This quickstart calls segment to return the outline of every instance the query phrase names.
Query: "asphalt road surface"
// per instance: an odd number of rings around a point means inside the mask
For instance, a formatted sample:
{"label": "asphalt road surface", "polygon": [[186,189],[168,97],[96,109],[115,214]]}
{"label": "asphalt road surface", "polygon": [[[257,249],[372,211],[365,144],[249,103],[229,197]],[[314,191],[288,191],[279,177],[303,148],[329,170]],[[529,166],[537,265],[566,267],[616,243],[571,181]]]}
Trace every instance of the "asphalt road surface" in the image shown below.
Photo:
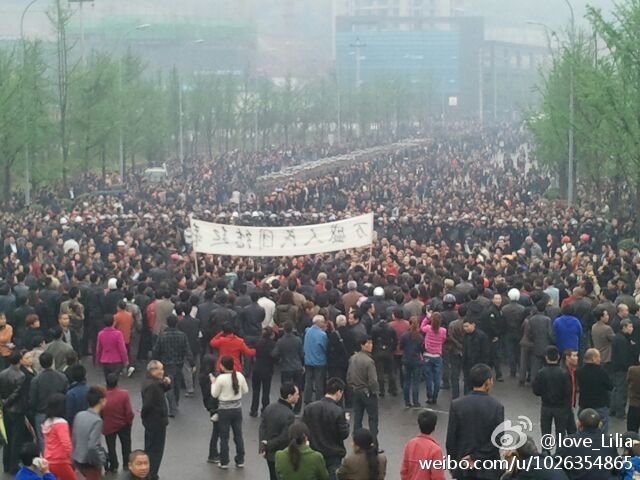
{"label": "asphalt road surface", "polygon": [[[246,454],[245,467],[241,469],[235,468],[232,461],[229,470],[220,470],[216,465],[207,463],[208,446],[211,430],[211,423],[202,403],[200,392],[196,388],[196,396],[192,398],[181,397],[178,416],[169,420],[165,452],[160,472],[161,480],[230,479],[268,479],[268,472],[265,460],[258,455],[258,430],[260,419],[249,417],[250,392],[243,400],[244,413],[243,428]],[[405,443],[418,432],[417,421],[418,409],[405,409],[401,396],[395,397],[387,396],[380,400],[379,441],[388,458],[387,480],[400,480],[400,464]],[[534,396],[529,386],[519,387],[517,380],[506,377],[505,383],[496,383],[492,394],[505,405],[505,418],[517,423],[519,416],[527,416],[532,420],[533,428],[531,433],[538,443],[540,436],[539,419],[540,399]],[[132,448],[144,448],[143,429],[139,416],[141,406],[140,385],[144,372],[137,371],[131,378],[121,377],[120,386],[129,390],[136,416],[134,422]],[[437,405],[432,407],[438,414],[438,422],[435,436],[444,449],[450,399],[449,391],[441,391]],[[103,383],[102,370],[91,366],[86,359],[83,364],[89,369],[89,383]],[[610,418],[609,429],[611,433],[622,433],[626,430],[624,421]],[[271,393],[271,401],[277,400],[279,388],[279,373],[275,373]],[[423,386],[419,397],[423,406],[427,396]],[[230,440],[230,455],[232,460],[236,448]],[[346,439],[347,450],[351,450],[351,441]],[[118,478],[113,474],[107,474],[106,479]],[[5,473],[0,479],[14,478]],[[366,416],[363,426],[367,427]]]}

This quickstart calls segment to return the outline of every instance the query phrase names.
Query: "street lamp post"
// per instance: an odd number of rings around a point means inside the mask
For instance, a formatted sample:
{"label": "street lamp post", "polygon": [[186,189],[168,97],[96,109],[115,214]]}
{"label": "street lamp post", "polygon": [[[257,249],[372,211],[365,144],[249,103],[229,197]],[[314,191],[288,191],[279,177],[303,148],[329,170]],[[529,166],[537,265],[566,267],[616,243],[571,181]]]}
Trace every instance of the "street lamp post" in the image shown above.
{"label": "street lamp post", "polygon": [[[570,61],[570,77],[569,110],[568,151],[568,183],[567,200],[568,206],[572,206],[575,202],[574,181],[575,174],[574,155],[574,107],[575,75],[573,61]],[[570,10],[571,18],[570,45],[572,56],[575,48],[575,19],[574,10],[569,0],[564,0]]]}
{"label": "street lamp post", "polygon": [[[183,109],[183,87],[179,77],[178,76],[179,102],[179,150],[180,164],[182,168],[184,165],[184,150],[183,127],[183,118],[184,114]],[[204,43],[204,39],[198,39],[191,42],[190,41],[190,45],[199,45]]]}
{"label": "street lamp post", "polygon": [[[574,181],[575,174],[574,155],[574,123],[575,107],[574,103],[575,89],[575,75],[573,61],[570,61],[569,98],[569,114],[568,137],[568,170],[567,201],[568,206],[572,206],[575,202]],[[575,18],[573,8],[569,0],[564,0],[569,8],[571,16],[570,47],[572,53],[575,47]],[[543,26],[547,39],[548,49],[552,51],[551,42],[551,36],[555,36],[557,41],[557,35],[550,27],[543,23],[531,21],[528,21],[529,24]]]}
{"label": "street lamp post", "polygon": [[182,168],[184,161],[184,152],[183,129],[183,99],[182,86],[182,82],[179,81],[178,84],[179,93],[178,97],[179,103],[179,150],[180,164]]}
{"label": "street lamp post", "polygon": [[[26,133],[28,132],[28,119],[27,110],[25,107],[24,112],[25,144],[24,146],[25,158],[25,205],[29,206],[31,202],[31,197],[30,193],[31,189],[31,176],[30,159],[29,144]],[[24,34],[24,20],[27,13],[30,8],[38,0],[31,0],[31,1],[22,12],[20,24],[20,35],[23,54],[22,58],[23,68],[23,73],[26,71],[26,42]]]}

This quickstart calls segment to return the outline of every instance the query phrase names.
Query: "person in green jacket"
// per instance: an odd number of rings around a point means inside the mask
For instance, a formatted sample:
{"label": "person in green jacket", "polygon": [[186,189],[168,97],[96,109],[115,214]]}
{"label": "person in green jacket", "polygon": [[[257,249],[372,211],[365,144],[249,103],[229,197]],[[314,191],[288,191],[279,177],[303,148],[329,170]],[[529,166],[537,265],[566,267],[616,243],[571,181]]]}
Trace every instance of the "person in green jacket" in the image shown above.
{"label": "person in green jacket", "polygon": [[278,480],[329,480],[329,475],[322,454],[310,448],[308,440],[310,433],[308,428],[303,422],[295,422],[289,427],[288,434],[290,443],[287,448],[276,452],[275,459],[275,467]]}

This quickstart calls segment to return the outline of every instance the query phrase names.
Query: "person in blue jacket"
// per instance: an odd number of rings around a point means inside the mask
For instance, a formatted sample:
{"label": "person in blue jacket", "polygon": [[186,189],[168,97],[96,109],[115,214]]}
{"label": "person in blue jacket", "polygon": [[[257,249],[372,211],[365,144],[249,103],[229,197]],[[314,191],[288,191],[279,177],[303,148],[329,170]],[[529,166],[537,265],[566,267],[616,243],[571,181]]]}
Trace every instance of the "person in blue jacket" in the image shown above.
{"label": "person in blue jacket", "polygon": [[558,350],[561,352],[568,350],[580,351],[580,339],[582,336],[582,326],[578,318],[571,315],[563,314],[555,319],[553,323],[553,332]]}
{"label": "person in blue jacket", "polygon": [[40,452],[38,446],[34,443],[29,442],[24,444],[20,452],[20,459],[23,466],[21,468],[16,475],[15,480],[56,480],[56,478],[53,474],[49,472],[49,466],[47,461],[43,458],[39,458]]}
{"label": "person in blue jacket", "polygon": [[321,315],[317,315],[313,317],[313,325],[306,329],[303,343],[305,370],[305,385],[303,401],[305,405],[309,404],[313,399],[313,392],[315,386],[315,400],[319,400],[323,397],[326,383],[327,365],[327,355],[328,337],[326,333],[326,319]]}

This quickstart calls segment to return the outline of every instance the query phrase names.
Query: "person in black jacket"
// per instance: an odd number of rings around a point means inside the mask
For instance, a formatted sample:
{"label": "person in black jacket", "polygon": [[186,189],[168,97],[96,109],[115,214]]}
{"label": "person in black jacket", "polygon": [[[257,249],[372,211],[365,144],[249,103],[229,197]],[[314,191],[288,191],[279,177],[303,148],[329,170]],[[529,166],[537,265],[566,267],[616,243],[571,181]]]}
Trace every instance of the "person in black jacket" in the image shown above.
{"label": "person in black jacket", "polygon": [[198,379],[201,390],[204,407],[208,411],[209,417],[212,423],[212,431],[209,444],[209,452],[207,462],[210,463],[219,464],[219,450],[218,446],[220,433],[219,424],[216,416],[219,405],[219,401],[211,396],[211,381],[210,377],[214,375],[216,370],[216,359],[213,355],[207,354],[202,357],[201,367]]}
{"label": "person in black jacket", "polygon": [[[255,348],[262,334],[262,325],[266,314],[264,308],[257,303],[261,295],[257,290],[250,293],[250,304],[239,309],[240,326],[240,330],[246,344],[251,348]],[[250,376],[253,369],[254,365],[258,360],[256,357],[246,357],[244,364],[244,374],[247,379]]]}
{"label": "person in black jacket", "polygon": [[546,351],[549,346],[554,344],[552,325],[551,319],[544,314],[547,306],[547,298],[543,298],[536,303],[536,312],[528,320],[528,327],[527,331],[528,339],[531,344],[531,381],[533,382],[537,374],[543,365]]}
{"label": "person in black jacket", "polygon": [[27,437],[27,433],[25,425],[26,404],[22,403],[22,387],[25,380],[25,375],[20,368],[22,353],[18,352],[13,352],[9,357],[9,366],[0,373],[0,396],[2,403],[3,415],[8,444],[3,447],[3,458],[4,472],[14,474],[19,470],[19,455],[20,449]]}
{"label": "person in black jacket", "polygon": [[274,360],[272,354],[275,347],[274,335],[271,327],[267,327],[262,330],[262,337],[257,343],[256,347],[255,364],[254,371],[252,375],[252,400],[250,410],[250,416],[257,417],[261,389],[262,391],[262,412],[269,405],[270,399],[270,392],[274,366]]}
{"label": "person in black jacket", "polygon": [[579,403],[580,412],[587,408],[592,408],[599,414],[603,423],[602,431],[605,436],[608,432],[609,400],[610,391],[613,389],[613,384],[609,376],[601,365],[601,359],[599,350],[595,348],[591,348],[585,352],[584,363],[583,367],[579,368],[576,373],[576,380],[580,394]]}
{"label": "person in black jacket", "polygon": [[141,418],[145,430],[144,439],[144,450],[149,455],[150,465],[149,480],[158,480],[158,474],[164,451],[166,436],[166,429],[169,422],[167,403],[165,399],[165,394],[171,387],[171,379],[164,375],[164,367],[162,363],[156,360],[151,360],[147,366],[147,376],[143,382],[141,390],[142,401]]}
{"label": "person in black jacket", "polygon": [[542,397],[542,402],[540,418],[541,431],[544,436],[551,433],[552,420],[555,425],[556,436],[567,434],[572,395],[572,388],[570,375],[560,365],[560,354],[556,346],[549,346],[545,355],[546,365],[539,372],[532,384],[534,395]]}
{"label": "person in black jacket", "polygon": [[501,359],[499,353],[500,338],[503,333],[505,328],[504,321],[500,308],[502,304],[502,295],[496,292],[493,296],[491,304],[485,309],[481,320],[477,327],[484,332],[489,337],[490,345],[490,361],[489,365],[495,370],[496,378],[497,382],[502,382]]}
{"label": "person in black jacket", "polygon": [[[471,393],[452,402],[450,407],[446,443],[447,454],[458,462],[464,458],[472,462],[476,460],[498,460],[500,456],[499,448],[493,444],[492,437],[497,427],[504,423],[504,407],[499,401],[488,394],[493,386],[493,377],[491,368],[485,364],[477,364],[469,371],[469,379],[473,389]],[[500,478],[502,472],[498,470],[474,470],[472,474],[459,469],[450,473],[456,479],[472,477],[491,480]]]}
{"label": "person in black jacket", "polygon": [[520,347],[519,343],[522,336],[522,326],[526,314],[525,307],[519,303],[520,299],[520,293],[517,289],[513,288],[508,291],[509,303],[503,306],[501,311],[505,324],[506,333],[505,334],[505,343],[507,352],[510,371],[510,376],[514,378],[519,369],[520,351]]}
{"label": "person in black jacket", "polygon": [[104,311],[103,307],[104,301],[104,292],[103,287],[99,284],[100,278],[97,273],[92,273],[89,278],[90,280],[90,285],[82,291],[81,302],[85,308],[85,332],[83,346],[83,353],[95,353],[95,348],[97,340],[97,334],[103,325]]}
{"label": "person in black jacket", "polygon": [[[190,315],[191,307],[188,303],[177,304],[175,309],[178,316],[178,329],[186,335],[188,343],[192,353],[194,365],[197,366],[199,362],[200,352],[199,331],[199,321]],[[188,362],[184,362],[182,369],[182,376],[184,380],[186,392],[185,397],[192,397],[194,394],[194,376],[193,369]]]}
{"label": "person in black jacket", "polygon": [[344,440],[349,436],[350,428],[344,411],[339,404],[343,396],[346,384],[339,378],[330,378],[327,383],[325,397],[309,404],[305,407],[302,420],[309,428],[311,433],[310,444],[311,448],[319,452],[323,455],[327,469],[332,480],[336,479],[336,472],[346,454],[346,450],[344,446]]}
{"label": "person in black jacket", "polygon": [[217,303],[214,302],[214,297],[215,293],[213,289],[207,289],[204,293],[204,301],[198,306],[198,310],[196,317],[200,324],[200,329],[203,335],[201,341],[202,347],[202,351],[206,352],[209,347],[209,343],[214,334],[214,329],[212,323],[212,315],[214,310],[220,307]]}
{"label": "person in black jacket", "polygon": [[585,409],[578,415],[578,432],[570,436],[563,442],[563,446],[557,449],[556,455],[557,459],[589,459],[593,467],[586,471],[584,466],[574,462],[574,468],[568,469],[571,463],[562,463],[570,479],[593,480],[618,478],[615,469],[605,469],[609,464],[608,460],[618,458],[617,449],[611,445],[611,440],[606,438],[601,432],[601,420],[597,412],[592,409]]}
{"label": "person in black jacket", "polygon": [[635,349],[631,337],[633,330],[633,324],[628,318],[620,322],[621,330],[613,337],[612,344],[611,369],[613,373],[613,388],[611,404],[610,415],[622,419],[625,415],[627,396],[627,383],[626,378],[629,367],[637,363],[634,354]]}
{"label": "person in black jacket", "polygon": [[261,334],[262,324],[265,318],[265,310],[257,303],[261,295],[259,291],[253,291],[250,295],[251,300],[250,304],[242,308],[241,313],[241,331],[247,345],[254,347],[250,344],[252,340],[256,343]]}
{"label": "person in black jacket", "polygon": [[[286,322],[284,325],[284,335],[278,340],[271,355],[280,362],[281,378],[281,383],[292,381],[299,389],[302,389],[304,376],[303,362],[304,358],[303,345],[302,341],[298,335],[294,333],[294,327],[292,322]],[[299,414],[302,402],[300,398],[294,409],[294,413]]]}
{"label": "person in black jacket", "polygon": [[344,315],[338,315],[336,318],[336,325],[332,322],[327,322],[327,335],[328,339],[327,352],[327,356],[328,378],[336,377],[346,381],[346,374],[348,367],[348,356],[345,341],[338,328],[346,326],[346,319]]}
{"label": "person in black jacket", "polygon": [[297,404],[300,396],[299,388],[290,382],[284,382],[280,388],[280,397],[276,403],[271,404],[264,409],[260,426],[259,431],[260,452],[265,458],[268,465],[270,480],[277,480],[275,468],[275,453],[280,450],[286,448],[289,442],[288,435],[288,429],[295,419],[295,415],[293,412],[293,406]]}
{"label": "person in black jacket", "polygon": [[373,340],[373,357],[375,362],[380,390],[380,397],[384,397],[385,393],[385,376],[388,376],[388,389],[390,394],[395,397],[398,393],[395,375],[393,355],[396,350],[398,340],[396,331],[390,326],[386,318],[383,318],[372,328],[371,333]]}
{"label": "person in black jacket", "polygon": [[467,315],[463,322],[463,328],[465,332],[463,347],[463,353],[462,364],[464,380],[464,390],[465,394],[470,392],[472,388],[471,383],[470,374],[472,367],[478,364],[488,364],[490,359],[490,347],[487,335],[476,327],[475,319]]}

